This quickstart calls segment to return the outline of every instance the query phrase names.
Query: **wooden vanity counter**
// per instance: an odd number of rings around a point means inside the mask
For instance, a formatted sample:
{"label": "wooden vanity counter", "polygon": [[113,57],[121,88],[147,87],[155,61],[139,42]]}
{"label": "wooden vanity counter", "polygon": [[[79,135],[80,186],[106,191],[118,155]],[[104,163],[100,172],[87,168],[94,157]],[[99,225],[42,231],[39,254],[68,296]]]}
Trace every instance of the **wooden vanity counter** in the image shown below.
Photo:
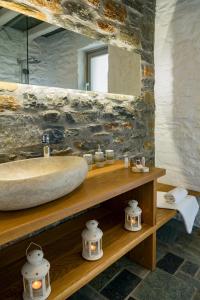
{"label": "wooden vanity counter", "polygon": [[[22,298],[22,280],[20,272],[22,266],[25,261],[25,250],[29,242],[33,241],[42,245],[46,258],[51,262],[51,278],[52,292],[48,300],[64,300],[96,276],[121,257],[128,252],[133,260],[152,270],[156,268],[156,231],[176,214],[174,210],[156,209],[156,190],[157,178],[166,174],[164,169],[152,168],[150,173],[136,174],[129,169],[125,169],[122,162],[118,162],[113,165],[100,169],[96,169],[89,172],[87,178],[80,187],[68,195],[50,203],[31,209],[15,212],[0,212],[0,241],[1,245],[26,235],[55,222],[83,211],[83,213],[70,220],[44,232],[34,237],[25,239],[15,244],[0,250],[0,299],[18,300]],[[104,233],[103,240],[104,256],[99,261],[87,262],[81,256],[81,232],[89,219],[97,219]],[[138,200],[143,212],[142,217],[143,226],[141,231],[135,232],[129,232],[123,229],[124,219],[124,210],[129,200],[134,198]]]}

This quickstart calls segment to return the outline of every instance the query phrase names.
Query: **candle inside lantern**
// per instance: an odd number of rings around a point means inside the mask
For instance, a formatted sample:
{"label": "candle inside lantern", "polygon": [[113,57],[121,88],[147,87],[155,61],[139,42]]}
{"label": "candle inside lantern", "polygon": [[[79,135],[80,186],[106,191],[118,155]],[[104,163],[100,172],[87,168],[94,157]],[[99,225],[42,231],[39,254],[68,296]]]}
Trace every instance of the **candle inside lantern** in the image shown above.
{"label": "candle inside lantern", "polygon": [[41,288],[42,286],[42,281],[40,280],[36,280],[32,282],[32,288],[35,290],[37,290]]}
{"label": "candle inside lantern", "polygon": [[95,252],[97,248],[96,245],[97,244],[92,243],[90,246],[90,250],[93,252]]}
{"label": "candle inside lantern", "polygon": [[132,217],[130,220],[131,224],[134,225],[138,222],[137,221],[135,217]]}
{"label": "candle inside lantern", "polygon": [[141,230],[142,226],[141,225],[141,216],[142,210],[138,207],[138,203],[136,200],[132,200],[128,202],[129,206],[125,208],[125,229],[129,230],[130,231],[136,231]]}
{"label": "candle inside lantern", "polygon": [[82,253],[84,259],[92,261],[100,259],[103,255],[102,244],[102,239],[103,233],[99,227],[98,229],[98,222],[95,220],[91,220],[86,223],[86,229],[83,230],[82,235],[83,246]]}

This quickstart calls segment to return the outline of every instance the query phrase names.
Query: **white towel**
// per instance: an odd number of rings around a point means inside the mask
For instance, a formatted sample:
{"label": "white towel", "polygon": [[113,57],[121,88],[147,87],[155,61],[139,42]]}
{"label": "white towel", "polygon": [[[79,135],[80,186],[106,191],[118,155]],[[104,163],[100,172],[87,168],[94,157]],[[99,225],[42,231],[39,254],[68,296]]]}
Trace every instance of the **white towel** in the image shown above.
{"label": "white towel", "polygon": [[171,204],[167,203],[165,197],[166,193],[164,192],[157,192],[157,207],[160,208],[173,209],[179,211],[183,218],[186,229],[186,230],[189,234],[192,233],[192,230],[196,216],[199,210],[199,205],[197,201],[196,197],[188,195],[183,200],[178,203]]}
{"label": "white towel", "polygon": [[183,200],[183,198],[184,198],[188,195],[188,191],[185,189],[181,187],[177,187],[175,188],[170,191],[166,193],[165,194],[164,196],[167,202],[171,204],[176,203],[176,204]]}

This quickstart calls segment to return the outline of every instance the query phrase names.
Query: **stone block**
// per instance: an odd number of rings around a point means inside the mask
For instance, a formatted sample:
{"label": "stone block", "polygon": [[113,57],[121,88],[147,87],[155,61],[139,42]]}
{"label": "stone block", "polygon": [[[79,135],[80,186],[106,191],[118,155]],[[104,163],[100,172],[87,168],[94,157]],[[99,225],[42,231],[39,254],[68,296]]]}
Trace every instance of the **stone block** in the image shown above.
{"label": "stone block", "polygon": [[107,34],[112,34],[116,32],[116,30],[114,26],[110,23],[104,20],[100,19],[98,21],[97,19],[97,24],[100,30]]}
{"label": "stone block", "polygon": [[153,150],[154,148],[154,142],[152,141],[145,141],[144,144],[144,149],[147,150]]}
{"label": "stone block", "polygon": [[88,8],[87,6],[80,2],[68,1],[68,0],[64,2],[62,6],[65,14],[69,15],[82,20],[85,21],[94,21],[94,17],[92,12]]}
{"label": "stone block", "polygon": [[144,1],[138,0],[123,0],[123,3],[129,7],[132,8],[137,11],[141,13],[143,12],[143,9]]}
{"label": "stone block", "polygon": [[0,153],[0,163],[5,163],[11,161],[13,161],[16,157],[16,155],[12,154],[10,154]]}
{"label": "stone block", "polygon": [[73,109],[82,110],[88,110],[93,108],[91,101],[86,99],[80,100],[82,99],[75,99],[71,102],[71,106]]}
{"label": "stone block", "polygon": [[103,130],[103,129],[102,125],[97,125],[99,124],[95,125],[97,124],[92,125],[94,124],[90,125],[89,124],[88,129],[93,133],[97,133]]}
{"label": "stone block", "polygon": [[75,124],[76,122],[74,118],[73,117],[70,112],[66,112],[65,114],[66,122],[70,124]]}
{"label": "stone block", "polygon": [[101,1],[99,0],[86,0],[86,2],[96,8],[99,8],[100,4]]}
{"label": "stone block", "polygon": [[60,119],[61,113],[59,111],[53,110],[50,110],[43,112],[42,115],[45,121],[48,122],[56,122]]}
{"label": "stone block", "polygon": [[48,128],[45,129],[43,133],[45,134],[49,134],[50,144],[58,144],[63,142],[64,140],[65,135],[65,131],[64,127],[60,126],[50,126],[49,124]]}
{"label": "stone block", "polygon": [[31,0],[32,3],[40,7],[41,7],[41,6],[50,10],[54,13],[61,13],[62,11],[60,3],[62,1],[58,0]]}
{"label": "stone block", "polygon": [[20,103],[16,98],[16,97],[8,95],[0,95],[0,112],[4,112],[2,111],[7,110],[15,111],[20,109],[21,107]]}
{"label": "stone block", "polygon": [[123,23],[125,22],[127,16],[126,7],[122,4],[120,3],[116,3],[116,1],[110,0],[105,0],[104,3],[104,16],[114,21],[117,21]]}
{"label": "stone block", "polygon": [[111,122],[109,123],[105,123],[104,125],[104,129],[107,131],[114,131],[119,129],[120,123],[118,122]]}

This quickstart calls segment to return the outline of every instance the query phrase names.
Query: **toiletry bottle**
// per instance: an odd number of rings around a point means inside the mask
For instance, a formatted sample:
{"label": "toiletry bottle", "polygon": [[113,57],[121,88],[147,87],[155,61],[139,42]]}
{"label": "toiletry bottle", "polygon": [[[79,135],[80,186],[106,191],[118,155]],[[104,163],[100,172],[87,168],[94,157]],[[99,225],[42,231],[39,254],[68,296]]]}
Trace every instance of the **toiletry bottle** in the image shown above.
{"label": "toiletry bottle", "polygon": [[142,166],[145,167],[146,161],[145,162],[145,157],[142,157],[141,162]]}
{"label": "toiletry bottle", "polygon": [[42,138],[42,143],[44,144],[43,149],[43,154],[45,158],[51,157],[50,156],[50,147],[49,142],[50,144],[50,139],[48,134],[44,134]]}
{"label": "toiletry bottle", "polygon": [[47,145],[46,144],[43,148],[44,157],[48,157],[46,158],[50,157],[50,147]]}
{"label": "toiletry bottle", "polygon": [[129,168],[129,158],[126,154],[124,158],[124,166],[125,168]]}
{"label": "toiletry bottle", "polygon": [[95,161],[95,163],[97,167],[103,167],[105,165],[105,161],[104,154],[101,149],[100,145],[98,145],[98,150],[99,151],[95,152],[95,157],[94,155]]}

